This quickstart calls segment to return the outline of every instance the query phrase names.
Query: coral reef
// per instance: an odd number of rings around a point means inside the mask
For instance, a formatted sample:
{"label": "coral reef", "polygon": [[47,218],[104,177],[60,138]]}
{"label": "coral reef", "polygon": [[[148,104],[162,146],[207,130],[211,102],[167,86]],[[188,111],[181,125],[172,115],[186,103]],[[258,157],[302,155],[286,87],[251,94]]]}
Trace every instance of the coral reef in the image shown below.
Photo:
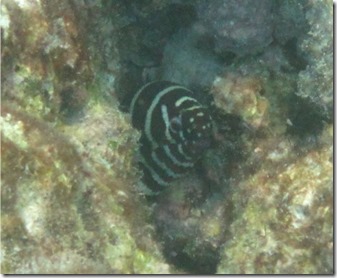
{"label": "coral reef", "polygon": [[[328,126],[320,137],[323,146],[317,150],[305,151],[298,159],[298,155],[289,142],[281,138],[262,141],[256,147],[252,156],[247,165],[259,165],[260,170],[235,185],[236,189],[231,197],[234,205],[233,214],[233,222],[230,227],[230,232],[233,236],[222,246],[222,259],[218,266],[217,273],[241,274],[246,273],[273,274],[328,274],[333,272],[333,235],[332,231],[333,215],[333,210],[332,143],[332,126]],[[250,173],[245,169],[245,173]]]}
{"label": "coral reef", "polygon": [[43,119],[50,121],[55,121],[62,107],[62,92],[71,84],[77,90],[85,88],[89,84],[93,77],[90,67],[89,55],[80,29],[84,27],[77,20],[76,13],[65,0],[60,4],[50,5],[44,2],[34,1],[3,1],[1,10],[10,23],[2,26],[2,47],[1,52],[3,64],[2,79],[2,89],[3,97],[17,103],[20,108]]}
{"label": "coral reef", "polygon": [[158,75],[161,79],[176,82],[194,90],[200,90],[208,87],[214,79],[216,75],[220,74],[222,67],[221,63],[218,60],[212,53],[198,47],[199,41],[198,43],[199,38],[193,29],[182,29],[181,31],[174,35],[166,45],[163,54],[163,59]]}
{"label": "coral reef", "polygon": [[333,116],[333,32],[333,26],[332,21],[333,7],[330,1],[308,1],[305,17],[309,25],[309,31],[304,34],[299,44],[300,54],[305,57],[307,64],[306,68],[299,73],[298,88],[297,95],[303,98],[307,98],[321,108],[323,114],[331,120]]}
{"label": "coral reef", "polygon": [[246,77],[237,77],[233,74],[224,77],[215,79],[213,87],[211,91],[213,95],[215,104],[219,109],[224,109],[223,113],[231,113],[240,116],[243,120],[254,128],[258,128],[267,125],[267,117],[268,103],[267,99],[260,94],[262,87],[261,82],[258,78]]}
{"label": "coral reef", "polygon": [[[114,97],[109,72],[94,79],[91,70],[95,65],[89,58],[87,44],[91,41],[86,36],[85,25],[81,19],[90,11],[97,9],[100,4],[89,6],[76,1],[77,9],[71,6],[76,2],[66,1],[52,3],[33,1],[4,1],[1,7],[6,20],[2,21],[2,77],[3,91],[1,125],[2,182],[2,260],[1,265],[3,273],[23,274],[136,273],[170,273],[172,269],[163,259],[149,223],[149,212],[135,186],[140,174],[135,165],[134,159],[139,135],[132,128],[128,118],[117,109],[117,101]],[[100,53],[95,51],[95,57],[100,57]]]}
{"label": "coral reef", "polygon": [[[92,140],[94,132],[111,132],[117,137],[127,128],[131,128],[129,123],[121,118],[120,112],[112,110],[108,113],[93,113],[81,130],[83,137],[73,132],[73,125],[62,133],[71,133],[73,137],[65,136],[41,121],[4,104],[2,110],[2,196],[2,271],[6,273],[25,274],[50,273],[169,273],[169,267],[162,259],[150,228],[145,224],[148,213],[138,200],[136,191],[132,185],[137,181],[137,175],[123,175],[124,171],[135,172],[131,158],[136,146],[137,134],[133,137],[131,131],[127,132],[129,139],[121,140],[116,144]],[[111,117],[117,120],[113,122],[107,120]],[[96,143],[105,144],[100,148]],[[86,145],[85,139],[90,141]]]}
{"label": "coral reef", "polygon": [[272,17],[268,16],[272,13],[273,2],[266,0],[259,1],[245,0],[236,1],[230,0],[226,1],[218,0],[212,1],[198,1],[197,10],[200,27],[200,32],[204,33],[208,36],[214,38],[214,51],[221,55],[228,51],[233,52],[238,55],[254,54],[262,50],[272,42],[272,33],[273,29],[272,22]]}
{"label": "coral reef", "polygon": [[307,31],[307,25],[305,17],[305,8],[308,1],[306,0],[300,0],[296,1],[290,0],[286,0],[284,1],[278,1],[274,8],[274,37],[277,42],[282,45],[286,44],[291,40],[299,38],[303,33]]}
{"label": "coral reef", "polygon": [[[214,197],[205,199],[205,196],[209,197],[209,194],[205,194],[207,187],[202,180],[193,173],[173,183],[171,188],[167,190],[159,200],[154,208],[154,220],[159,239],[164,242],[163,251],[167,260],[175,265],[180,269],[196,274],[210,274],[215,272],[219,259],[219,248],[222,243],[227,230],[224,224],[229,222],[231,202],[227,198],[223,199]],[[222,206],[223,202],[227,203],[225,207]]]}
{"label": "coral reef", "polygon": [[[331,274],[333,270],[333,237],[332,96],[332,4],[328,1],[302,0],[298,1],[206,0],[83,1],[5,0],[1,4],[2,109],[1,114],[2,197],[1,210],[1,265],[3,273],[46,274],[114,273],[133,274],[248,274]],[[127,111],[128,101],[143,83],[155,79],[166,79],[180,83],[196,91],[204,105],[210,105],[214,126],[212,146],[191,172],[168,187],[157,197],[147,201],[138,186],[142,175],[137,166],[139,133],[131,127],[129,116],[119,110]]]}

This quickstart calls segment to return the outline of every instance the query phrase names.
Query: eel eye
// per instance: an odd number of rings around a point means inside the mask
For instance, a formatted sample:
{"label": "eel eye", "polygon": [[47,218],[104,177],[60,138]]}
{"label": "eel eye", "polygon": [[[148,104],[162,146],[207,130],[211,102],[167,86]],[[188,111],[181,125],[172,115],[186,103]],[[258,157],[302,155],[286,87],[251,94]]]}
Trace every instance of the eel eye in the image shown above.
{"label": "eel eye", "polygon": [[170,125],[169,127],[171,132],[176,133],[177,133],[181,130],[182,126],[182,124],[181,117],[175,117],[170,121]]}

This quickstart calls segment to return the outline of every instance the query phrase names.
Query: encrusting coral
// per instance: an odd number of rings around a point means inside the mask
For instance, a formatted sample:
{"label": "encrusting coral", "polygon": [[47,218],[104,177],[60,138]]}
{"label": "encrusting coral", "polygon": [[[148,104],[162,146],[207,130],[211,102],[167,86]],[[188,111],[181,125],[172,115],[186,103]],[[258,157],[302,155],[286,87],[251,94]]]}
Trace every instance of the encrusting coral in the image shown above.
{"label": "encrusting coral", "polygon": [[259,93],[262,91],[262,81],[255,77],[238,77],[233,74],[229,74],[223,78],[218,77],[214,81],[211,92],[214,98],[215,105],[225,113],[230,113],[238,115],[248,124],[256,129],[267,125],[268,100]]}
{"label": "encrusting coral", "polygon": [[333,39],[332,20],[333,8],[330,1],[308,1],[308,5],[305,17],[310,29],[301,38],[299,45],[300,52],[307,62],[306,68],[300,72],[298,82],[298,88],[297,95],[303,98],[308,98],[314,103],[322,109],[321,113],[325,115],[325,117],[332,119],[333,87]]}
{"label": "encrusting coral", "polygon": [[[117,145],[106,145],[102,148],[96,147],[94,153],[91,145],[81,140],[79,135],[74,135],[73,140],[54,130],[45,123],[3,104],[2,115],[2,221],[2,251],[4,258],[2,262],[2,270],[7,273],[169,273],[168,266],[162,260],[150,229],[145,225],[147,212],[137,201],[137,192],[133,186],[138,176],[120,175],[126,170],[133,172],[130,167],[135,167],[130,162],[132,151],[136,148],[137,133],[133,139],[119,141]],[[110,112],[105,116],[111,116],[117,120],[109,125],[109,132],[119,133],[130,126],[127,121],[121,119],[116,110],[115,114]],[[104,123],[93,116],[87,124],[87,131],[92,130],[108,132],[104,128]],[[91,133],[87,133],[88,139]]]}
{"label": "encrusting coral", "polygon": [[[1,6],[9,22],[4,28],[2,55],[4,64],[2,77],[3,93],[1,117],[2,163],[2,272],[7,273],[37,274],[122,273],[168,273],[172,270],[164,261],[153,238],[153,232],[148,223],[149,214],[135,185],[140,176],[135,164],[135,155],[139,134],[132,128],[127,116],[117,109],[117,100],[110,96],[109,106],[99,94],[109,86],[109,79],[99,79],[93,83],[89,67],[93,66],[84,54],[83,28],[82,21],[74,18],[76,12],[70,8],[68,0],[55,5],[47,2],[29,1],[5,1]],[[68,125],[64,118],[71,118],[76,111],[78,117]]]}
{"label": "encrusting coral", "polygon": [[270,273],[281,274],[295,273],[310,274],[323,274],[332,272],[333,242],[332,226],[333,220],[332,165],[332,127],[327,127],[321,137],[323,145],[320,149],[307,151],[298,159],[292,146],[284,140],[272,139],[255,146],[255,159],[247,162],[255,168],[258,161],[262,161],[257,172],[236,184],[236,189],[231,198],[234,205],[233,216],[234,220],[230,227],[230,232],[233,236],[225,243],[222,249],[222,259],[218,266],[217,273],[245,274],[252,273],[266,274]]}

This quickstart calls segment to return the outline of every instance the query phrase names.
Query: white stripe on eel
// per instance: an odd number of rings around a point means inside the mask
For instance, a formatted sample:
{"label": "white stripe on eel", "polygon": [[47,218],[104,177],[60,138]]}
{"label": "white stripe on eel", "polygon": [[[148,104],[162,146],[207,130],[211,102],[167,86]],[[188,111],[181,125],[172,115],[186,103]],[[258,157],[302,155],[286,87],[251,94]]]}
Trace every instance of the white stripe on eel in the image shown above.
{"label": "white stripe on eel", "polygon": [[180,86],[171,86],[159,92],[154,99],[151,104],[147,112],[145,120],[145,134],[150,142],[157,143],[155,142],[154,142],[153,137],[151,133],[152,117],[153,110],[155,109],[159,102],[161,98],[170,92],[177,89],[181,89],[186,90],[184,87]]}
{"label": "white stripe on eel", "polygon": [[178,152],[182,155],[183,155],[185,159],[190,160],[192,160],[192,158],[185,153],[182,147],[182,144],[178,144]]}
{"label": "white stripe on eel", "polygon": [[135,104],[139,96],[143,91],[145,88],[156,82],[157,81],[153,81],[153,82],[148,83],[141,87],[137,92],[133,98],[130,106],[130,114],[133,115],[134,111]]}
{"label": "white stripe on eel", "polygon": [[203,108],[199,105],[201,104],[193,106],[192,106],[188,108],[187,108],[183,110],[189,111],[197,109],[201,109]]}
{"label": "white stripe on eel", "polygon": [[191,167],[195,164],[188,162],[183,162],[178,160],[172,153],[168,146],[169,145],[164,145],[164,150],[166,155],[170,158],[173,163],[179,166],[181,166],[187,168]]}
{"label": "white stripe on eel", "polygon": [[173,178],[177,178],[181,176],[181,175],[175,173],[168,167],[167,166],[164,162],[160,161],[160,160],[157,156],[155,152],[152,152],[151,157],[156,164],[158,166],[169,176]]}
{"label": "white stripe on eel", "polygon": [[[191,97],[185,97],[187,96],[183,97],[179,98],[180,99],[175,102],[175,107],[179,107],[183,102],[188,101],[192,101],[196,103],[198,103],[195,99]],[[184,89],[190,92],[192,92],[186,89]]]}
{"label": "white stripe on eel", "polygon": [[161,107],[162,117],[164,121],[165,125],[165,134],[166,138],[170,141],[173,140],[172,136],[171,136],[169,131],[170,121],[168,113],[167,107],[166,105],[162,105]]}
{"label": "white stripe on eel", "polygon": [[150,171],[151,175],[153,178],[159,185],[164,186],[168,186],[169,184],[169,183],[163,180],[147,162],[145,158],[141,156],[141,161],[146,168]]}

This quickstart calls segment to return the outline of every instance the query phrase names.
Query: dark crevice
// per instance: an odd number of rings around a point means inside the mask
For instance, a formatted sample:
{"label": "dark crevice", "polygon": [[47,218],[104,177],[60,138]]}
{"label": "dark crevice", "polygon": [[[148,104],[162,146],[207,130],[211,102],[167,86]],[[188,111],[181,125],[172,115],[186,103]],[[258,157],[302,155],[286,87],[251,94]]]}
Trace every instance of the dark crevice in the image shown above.
{"label": "dark crevice", "polygon": [[324,128],[324,124],[327,120],[322,114],[319,107],[308,99],[302,98],[294,94],[287,97],[288,107],[288,118],[290,121],[287,129],[287,133],[292,136],[296,137],[300,139],[304,139],[313,136],[319,136]]}
{"label": "dark crevice", "polygon": [[291,39],[285,44],[283,48],[283,52],[287,59],[291,65],[292,66],[299,71],[304,70],[306,69],[307,63],[305,59],[299,54],[298,49],[298,39],[296,38],[292,38],[294,39]]}

